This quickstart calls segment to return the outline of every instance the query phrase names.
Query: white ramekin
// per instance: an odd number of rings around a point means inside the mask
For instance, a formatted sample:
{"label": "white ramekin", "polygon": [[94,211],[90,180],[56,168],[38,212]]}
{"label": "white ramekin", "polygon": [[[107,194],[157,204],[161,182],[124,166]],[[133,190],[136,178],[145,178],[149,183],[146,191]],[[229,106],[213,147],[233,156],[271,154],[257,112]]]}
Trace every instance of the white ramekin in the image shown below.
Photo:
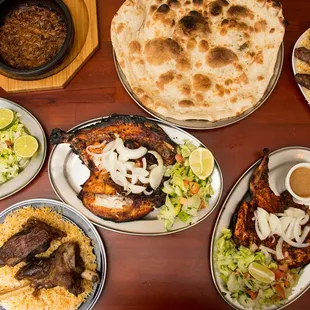
{"label": "white ramekin", "polygon": [[[310,170],[310,163],[300,163],[298,164],[293,166],[289,171],[287,175],[285,180],[285,184],[286,188],[295,199],[299,202],[303,204],[309,204],[310,206],[310,197],[306,197],[308,198],[298,196],[292,189],[290,185],[290,179],[292,174],[296,169],[304,167],[305,168],[309,168]],[[309,185],[310,187],[310,184]]]}

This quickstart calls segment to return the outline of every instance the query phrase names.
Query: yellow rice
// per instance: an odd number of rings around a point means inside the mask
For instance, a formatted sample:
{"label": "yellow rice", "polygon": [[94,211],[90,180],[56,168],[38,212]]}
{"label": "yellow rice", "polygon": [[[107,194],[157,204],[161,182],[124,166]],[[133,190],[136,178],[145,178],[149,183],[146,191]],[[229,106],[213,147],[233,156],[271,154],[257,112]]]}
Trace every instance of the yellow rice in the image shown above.
{"label": "yellow rice", "polygon": [[[30,206],[15,211],[7,216],[4,223],[0,225],[0,247],[13,235],[20,231],[23,225],[31,216],[41,220],[54,227],[66,233],[68,235],[60,240],[53,240],[49,249],[38,256],[48,256],[62,244],[69,241],[74,241],[79,244],[81,252],[81,256],[85,264],[86,269],[95,271],[97,267],[96,263],[96,259],[90,239],[76,226],[62,219],[61,215],[47,207],[37,208],[33,208]],[[14,296],[0,302],[1,306],[8,310],[70,310],[77,309],[82,302],[86,300],[92,290],[92,285],[89,281],[83,280],[83,287],[85,290],[82,294],[75,296],[62,287],[57,287],[50,289],[41,289],[37,297],[33,297],[33,289],[29,289],[28,291],[17,296]],[[13,267],[6,266],[0,269],[0,291],[7,289],[11,289],[23,285],[26,281],[18,281],[13,277],[16,273],[25,263],[23,262]]]}

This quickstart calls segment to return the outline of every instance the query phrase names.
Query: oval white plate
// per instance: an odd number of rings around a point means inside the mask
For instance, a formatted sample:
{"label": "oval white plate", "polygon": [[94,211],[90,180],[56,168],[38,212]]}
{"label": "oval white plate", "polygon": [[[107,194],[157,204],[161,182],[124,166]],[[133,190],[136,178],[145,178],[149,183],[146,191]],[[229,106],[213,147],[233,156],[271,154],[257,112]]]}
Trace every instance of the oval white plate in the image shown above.
{"label": "oval white plate", "polygon": [[[61,202],[53,200],[47,199],[32,199],[17,203],[7,209],[0,214],[0,224],[4,221],[7,215],[14,211],[27,206],[31,206],[35,208],[39,208],[43,206],[48,207],[58,213],[62,215],[63,219],[70,222],[75,225],[79,227],[92,242],[92,246],[94,247],[94,253],[97,259],[97,270],[100,277],[100,283],[93,286],[93,290],[87,299],[80,305],[79,310],[91,310],[94,306],[98,300],[102,292],[105,282],[106,275],[107,271],[107,262],[105,249],[100,236],[93,225],[83,215],[79,213],[73,208]],[[0,310],[4,309],[0,305]]]}
{"label": "oval white plate", "polygon": [[[223,228],[228,228],[232,217],[237,207],[242,200],[249,198],[249,182],[255,168],[261,160],[261,158],[249,168],[240,178],[234,186],[225,201],[219,215],[213,232],[211,244],[210,261],[212,277],[215,285],[222,298],[232,307],[236,309],[246,309],[238,303],[233,301],[230,297],[230,293],[226,290],[217,270],[213,256],[214,249],[216,240],[223,234],[221,232]],[[271,189],[278,195],[284,191],[285,191],[285,178],[289,170],[295,165],[302,162],[310,162],[310,149],[303,147],[288,147],[272,152],[269,157],[269,181]],[[309,289],[310,285],[310,263],[304,270],[300,279],[292,294],[283,306],[275,306],[264,309],[281,309],[293,302]],[[221,293],[226,292],[225,296]]]}
{"label": "oval white plate", "polygon": [[[116,223],[101,219],[88,210],[77,197],[81,189],[81,185],[86,181],[89,176],[89,170],[73,152],[68,144],[60,144],[52,150],[49,161],[49,178],[52,186],[55,192],[61,200],[74,207],[88,218],[96,225],[114,231],[127,234],[138,235],[161,235],[174,233],[191,227],[205,219],[216,207],[221,197],[223,186],[223,180],[221,170],[219,164],[215,160],[215,167],[212,176],[212,185],[215,193],[211,198],[209,208],[200,211],[200,218],[197,223],[190,225],[185,224],[178,220],[171,231],[167,232],[164,227],[164,222],[157,219],[158,210],[155,210],[141,220],[124,223]],[[180,144],[187,140],[191,141],[196,146],[203,145],[200,141],[186,132],[182,130],[159,121],[151,119],[156,123],[163,128],[163,129],[174,142]],[[70,131],[82,128],[99,122],[102,118],[98,118],[81,124],[71,129]]]}
{"label": "oval white plate", "polygon": [[37,154],[32,158],[30,162],[22,171],[19,175],[5,183],[0,186],[0,200],[8,197],[14,194],[23,188],[27,185],[34,179],[41,169],[44,163],[46,155],[46,139],[44,131],[42,127],[36,118],[32,114],[22,107],[15,103],[5,99],[0,98],[0,108],[7,108],[11,110],[20,114],[20,120],[26,127],[32,136],[33,135],[37,139],[39,144],[39,148]]}
{"label": "oval white plate", "polygon": [[[301,43],[305,38],[307,34],[308,31],[310,36],[310,28],[304,32],[299,38],[296,42],[294,48],[293,47],[292,60],[292,64],[294,76],[298,73],[300,73],[297,69],[297,64],[299,60],[294,56],[295,50],[296,48],[301,47]],[[301,91],[309,105],[310,105],[310,90],[307,90],[309,89],[303,87],[297,83]]]}

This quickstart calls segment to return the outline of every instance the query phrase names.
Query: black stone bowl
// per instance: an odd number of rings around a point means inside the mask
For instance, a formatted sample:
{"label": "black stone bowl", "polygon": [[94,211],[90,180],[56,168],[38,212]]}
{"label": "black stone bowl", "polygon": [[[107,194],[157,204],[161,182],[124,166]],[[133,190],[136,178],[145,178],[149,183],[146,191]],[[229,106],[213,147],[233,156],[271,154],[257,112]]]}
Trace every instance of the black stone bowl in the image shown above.
{"label": "black stone bowl", "polygon": [[35,80],[44,78],[49,76],[53,74],[54,70],[61,64],[67,55],[72,45],[74,37],[74,28],[71,14],[69,10],[62,0],[0,0],[0,27],[4,24],[4,20],[7,15],[8,14],[19,6],[23,4],[33,4],[45,7],[57,12],[62,18],[66,24],[67,28],[67,35],[64,43],[62,47],[59,52],[55,55],[53,59],[42,65],[38,67],[30,69],[18,69],[10,66],[4,63],[0,56],[0,73],[11,78],[21,80]]}

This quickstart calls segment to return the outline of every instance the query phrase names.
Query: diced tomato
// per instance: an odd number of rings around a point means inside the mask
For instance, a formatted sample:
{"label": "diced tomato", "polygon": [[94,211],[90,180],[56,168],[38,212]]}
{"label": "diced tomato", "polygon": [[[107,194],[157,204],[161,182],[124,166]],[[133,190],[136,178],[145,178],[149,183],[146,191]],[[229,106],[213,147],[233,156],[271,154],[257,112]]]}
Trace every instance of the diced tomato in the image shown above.
{"label": "diced tomato", "polygon": [[190,185],[190,190],[193,195],[194,195],[198,193],[200,188],[199,184],[195,182],[191,182]]}
{"label": "diced tomato", "polygon": [[254,292],[250,290],[247,290],[247,294],[249,295],[252,300],[255,300],[258,294],[257,292]]}
{"label": "diced tomato", "polygon": [[200,210],[207,208],[206,207],[204,202],[202,199],[200,206]]}
{"label": "diced tomato", "polygon": [[180,163],[183,163],[184,161],[184,159],[182,155],[180,154],[176,154],[175,157],[176,161]]}
{"label": "diced tomato", "polygon": [[186,180],[184,180],[184,185],[186,186],[190,184],[190,181]]}
{"label": "diced tomato", "polygon": [[247,278],[251,277],[250,276],[250,274],[246,272],[245,274],[244,272],[244,277]]}
{"label": "diced tomato", "polygon": [[278,295],[283,299],[285,298],[285,294],[284,290],[281,286],[280,284],[276,284],[275,286],[274,284],[274,288]]}
{"label": "diced tomato", "polygon": [[284,263],[283,265],[279,265],[279,269],[285,272],[289,271],[288,270],[288,264]]}
{"label": "diced tomato", "polygon": [[275,280],[278,281],[283,278],[286,278],[286,274],[285,272],[278,269],[272,269],[272,270],[275,274]]}
{"label": "diced tomato", "polygon": [[187,201],[188,200],[184,197],[180,197],[180,203],[183,205],[185,205]]}

